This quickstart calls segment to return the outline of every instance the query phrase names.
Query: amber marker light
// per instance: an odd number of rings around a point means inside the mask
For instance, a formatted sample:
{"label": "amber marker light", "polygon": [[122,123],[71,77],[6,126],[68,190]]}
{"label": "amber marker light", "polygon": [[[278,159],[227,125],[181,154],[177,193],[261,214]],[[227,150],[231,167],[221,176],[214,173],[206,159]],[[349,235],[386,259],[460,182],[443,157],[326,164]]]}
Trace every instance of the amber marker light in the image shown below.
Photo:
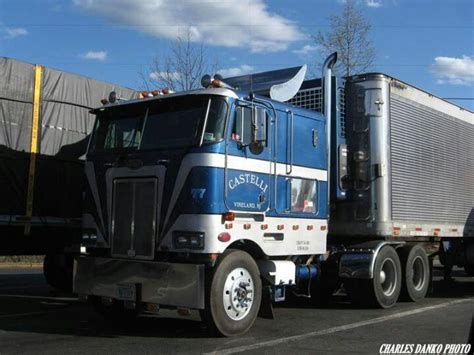
{"label": "amber marker light", "polygon": [[235,219],[235,213],[233,212],[227,212],[223,215],[224,221],[234,221]]}

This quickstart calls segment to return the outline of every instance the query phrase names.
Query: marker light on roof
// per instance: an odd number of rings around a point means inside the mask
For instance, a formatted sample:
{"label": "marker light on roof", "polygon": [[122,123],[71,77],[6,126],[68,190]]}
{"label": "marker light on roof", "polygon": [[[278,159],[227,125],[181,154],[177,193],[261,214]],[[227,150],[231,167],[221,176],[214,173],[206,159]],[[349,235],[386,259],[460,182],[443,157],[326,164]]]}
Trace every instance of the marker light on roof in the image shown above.
{"label": "marker light on roof", "polygon": [[169,88],[165,88],[162,90],[162,94],[165,95],[172,94],[175,92]]}
{"label": "marker light on roof", "polygon": [[153,97],[153,94],[149,92],[141,92],[140,94],[139,92],[138,98],[141,99],[151,97]]}

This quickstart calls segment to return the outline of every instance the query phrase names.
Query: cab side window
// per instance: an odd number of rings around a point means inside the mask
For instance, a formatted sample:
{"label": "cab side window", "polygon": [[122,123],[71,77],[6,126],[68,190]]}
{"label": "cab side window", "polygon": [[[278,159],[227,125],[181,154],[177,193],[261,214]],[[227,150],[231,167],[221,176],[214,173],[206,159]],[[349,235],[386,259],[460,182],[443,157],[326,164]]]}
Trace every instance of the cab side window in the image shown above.
{"label": "cab side window", "polygon": [[237,106],[236,111],[232,132],[232,140],[240,142],[243,145],[248,145],[251,143],[252,127],[252,107]]}

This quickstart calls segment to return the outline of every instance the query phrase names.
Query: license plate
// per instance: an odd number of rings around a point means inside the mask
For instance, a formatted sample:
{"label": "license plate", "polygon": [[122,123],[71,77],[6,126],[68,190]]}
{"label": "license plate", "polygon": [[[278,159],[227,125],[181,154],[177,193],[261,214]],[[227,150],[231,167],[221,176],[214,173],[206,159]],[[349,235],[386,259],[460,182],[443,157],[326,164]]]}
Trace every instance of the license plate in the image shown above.
{"label": "license plate", "polygon": [[118,290],[118,298],[119,300],[130,301],[136,301],[136,286],[133,284],[119,284],[118,286],[117,284]]}

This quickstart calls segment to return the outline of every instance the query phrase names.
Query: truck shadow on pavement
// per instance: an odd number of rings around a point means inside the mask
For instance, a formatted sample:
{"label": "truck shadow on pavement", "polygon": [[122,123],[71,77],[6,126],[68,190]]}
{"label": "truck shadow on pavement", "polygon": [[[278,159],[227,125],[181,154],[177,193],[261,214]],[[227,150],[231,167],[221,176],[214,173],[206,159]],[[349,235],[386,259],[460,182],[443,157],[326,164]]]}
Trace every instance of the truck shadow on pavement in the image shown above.
{"label": "truck shadow on pavement", "polygon": [[[46,285],[42,274],[28,274],[0,275],[0,330],[11,332],[21,332],[89,337],[114,338],[125,336],[193,339],[194,338],[213,338],[201,323],[197,312],[193,312],[187,317],[178,317],[175,312],[165,310],[157,316],[144,316],[133,319],[127,319],[111,321],[94,312],[92,306],[80,303],[75,295],[56,291]],[[456,271],[452,273],[455,280],[447,283],[438,277],[433,284],[433,292],[428,295],[429,298],[455,298],[472,297],[474,293],[474,278],[468,278]],[[350,303],[348,297],[341,293],[327,304],[318,306],[313,304],[310,299],[291,297],[286,301],[276,305],[276,309],[281,308],[307,308],[348,309],[354,308]]]}

